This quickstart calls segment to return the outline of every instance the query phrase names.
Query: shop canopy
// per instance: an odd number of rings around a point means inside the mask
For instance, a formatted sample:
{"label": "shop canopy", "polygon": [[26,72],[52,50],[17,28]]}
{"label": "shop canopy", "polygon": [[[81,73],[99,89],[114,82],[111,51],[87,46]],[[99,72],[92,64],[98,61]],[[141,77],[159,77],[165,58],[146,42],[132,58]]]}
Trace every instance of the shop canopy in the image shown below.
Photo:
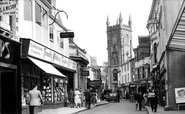
{"label": "shop canopy", "polygon": [[182,49],[185,49],[185,2],[183,2],[178,15],[174,26],[171,33],[170,38],[167,44],[167,47]]}
{"label": "shop canopy", "polygon": [[48,74],[57,75],[57,76],[66,77],[66,76],[59,71],[52,65],[48,63],[44,62],[41,61],[30,57],[28,57],[33,63],[41,69]]}

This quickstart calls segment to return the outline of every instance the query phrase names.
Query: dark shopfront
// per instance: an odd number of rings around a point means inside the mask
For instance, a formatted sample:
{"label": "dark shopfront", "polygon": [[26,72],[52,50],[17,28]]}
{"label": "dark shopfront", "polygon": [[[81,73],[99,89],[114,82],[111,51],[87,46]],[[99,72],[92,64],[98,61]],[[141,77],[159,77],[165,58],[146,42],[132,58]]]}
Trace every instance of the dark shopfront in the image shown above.
{"label": "dark shopfront", "polygon": [[[32,89],[33,83],[38,83],[43,96],[44,101],[44,105],[40,107],[40,109],[53,108],[63,107],[64,105],[67,101],[67,92],[69,83],[71,83],[67,76],[73,75],[70,72],[69,75],[65,75],[57,69],[62,69],[62,66],[65,67],[65,62],[66,64],[69,60],[65,57],[50,49],[36,42],[29,39],[21,39],[22,45],[22,57],[21,61],[22,69],[22,76],[21,74],[23,84],[22,85],[22,102],[23,106],[22,109],[22,113],[28,113],[28,105],[26,104],[26,100],[28,92],[28,91]],[[75,62],[70,63],[72,64],[68,64],[68,66],[76,65]],[[57,63],[59,64],[54,64]],[[53,67],[56,66],[58,67]]]}
{"label": "dark shopfront", "polygon": [[20,114],[21,112],[21,94],[20,71],[20,43],[13,40],[1,34],[0,35],[0,44],[1,42],[0,51],[0,114]]}

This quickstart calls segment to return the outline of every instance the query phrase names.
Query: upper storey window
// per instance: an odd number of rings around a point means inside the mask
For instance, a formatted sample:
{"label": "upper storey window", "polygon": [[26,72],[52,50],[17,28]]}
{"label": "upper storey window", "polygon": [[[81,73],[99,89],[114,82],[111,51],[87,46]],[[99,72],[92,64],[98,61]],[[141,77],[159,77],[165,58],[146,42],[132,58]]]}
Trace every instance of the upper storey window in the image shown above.
{"label": "upper storey window", "polygon": [[53,42],[54,40],[54,27],[52,26],[49,27],[50,31],[50,41]]}
{"label": "upper storey window", "polygon": [[41,24],[41,7],[36,1],[35,3],[35,22],[39,25],[41,26],[42,22]]}
{"label": "upper storey window", "polygon": [[24,0],[24,20],[31,21],[32,21],[32,4],[31,0]]}

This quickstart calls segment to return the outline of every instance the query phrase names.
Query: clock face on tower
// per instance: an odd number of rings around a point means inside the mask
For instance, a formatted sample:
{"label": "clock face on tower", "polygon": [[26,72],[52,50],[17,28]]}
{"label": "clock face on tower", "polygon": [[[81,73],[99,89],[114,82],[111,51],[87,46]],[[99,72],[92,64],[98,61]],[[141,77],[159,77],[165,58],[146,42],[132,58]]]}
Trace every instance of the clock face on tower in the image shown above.
{"label": "clock face on tower", "polygon": [[115,33],[112,38],[112,43],[115,44],[117,43],[117,35]]}

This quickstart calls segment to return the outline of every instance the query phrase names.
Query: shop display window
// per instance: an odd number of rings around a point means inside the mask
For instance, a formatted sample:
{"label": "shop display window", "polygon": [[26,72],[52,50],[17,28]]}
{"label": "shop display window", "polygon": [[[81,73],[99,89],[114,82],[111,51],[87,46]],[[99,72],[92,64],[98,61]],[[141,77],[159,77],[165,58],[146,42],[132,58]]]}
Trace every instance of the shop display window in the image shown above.
{"label": "shop display window", "polygon": [[[22,90],[22,106],[24,106],[28,105],[28,100],[29,102],[28,98],[28,94],[31,89],[33,89],[34,82],[35,83],[37,83],[40,88],[40,69],[31,65],[25,64],[22,65],[21,81],[22,85],[21,84],[22,88],[21,86]],[[40,89],[39,87],[38,89]]]}
{"label": "shop display window", "polygon": [[42,82],[43,86],[42,85],[43,89],[42,92],[43,98],[45,103],[49,103],[52,102],[52,81],[51,83],[52,79],[51,77],[45,77],[43,80],[43,84]]}
{"label": "shop display window", "polygon": [[63,79],[59,78],[54,78],[54,87],[53,85],[54,89],[54,102],[63,102],[64,100],[64,95],[65,89],[64,88]]}

